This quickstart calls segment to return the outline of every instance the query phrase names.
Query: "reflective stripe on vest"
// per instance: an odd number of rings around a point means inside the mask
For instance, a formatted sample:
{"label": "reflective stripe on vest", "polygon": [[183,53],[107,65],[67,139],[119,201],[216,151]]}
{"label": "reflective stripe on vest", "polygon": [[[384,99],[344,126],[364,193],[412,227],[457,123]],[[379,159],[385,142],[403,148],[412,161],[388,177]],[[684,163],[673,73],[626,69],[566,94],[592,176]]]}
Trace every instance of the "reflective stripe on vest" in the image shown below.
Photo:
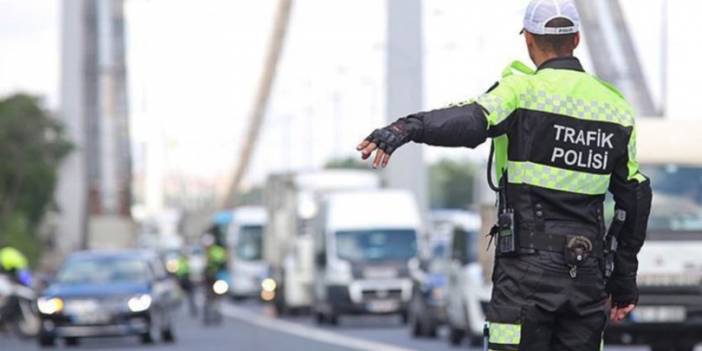
{"label": "reflective stripe on vest", "polygon": [[514,184],[526,184],[556,190],[589,195],[598,195],[606,193],[609,185],[610,175],[597,174],[568,170],[529,162],[524,162],[508,161],[508,182]]}
{"label": "reflective stripe on vest", "polygon": [[490,344],[515,345],[519,345],[521,338],[521,325],[517,324],[512,324],[489,322],[489,338],[488,340]]}

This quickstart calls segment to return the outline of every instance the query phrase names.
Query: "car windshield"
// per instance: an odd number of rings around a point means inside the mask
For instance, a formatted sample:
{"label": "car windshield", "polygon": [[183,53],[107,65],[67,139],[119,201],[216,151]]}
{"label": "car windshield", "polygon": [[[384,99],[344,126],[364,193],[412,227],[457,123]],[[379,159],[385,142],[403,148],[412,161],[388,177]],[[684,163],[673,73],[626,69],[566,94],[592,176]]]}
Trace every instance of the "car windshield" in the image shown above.
{"label": "car windshield", "polygon": [[653,192],[653,200],[651,213],[649,221],[649,231],[702,231],[702,168],[676,165],[661,165],[659,166],[645,166],[641,169],[651,180]]}
{"label": "car windshield", "polygon": [[147,263],[143,260],[134,258],[118,257],[102,257],[100,258],[91,258],[69,259],[57,275],[57,282],[68,284],[90,284],[113,283],[144,282],[149,278]]}
{"label": "car windshield", "polygon": [[336,232],[336,244],[337,254],[339,258],[353,262],[364,261],[391,261],[406,260],[415,256],[417,251],[416,232],[410,229],[401,229],[381,230],[368,230],[340,231]]}
{"label": "car windshield", "polygon": [[261,260],[262,256],[262,237],[263,227],[259,225],[253,225],[249,226],[241,226],[238,236],[236,251],[238,258],[247,261]]}

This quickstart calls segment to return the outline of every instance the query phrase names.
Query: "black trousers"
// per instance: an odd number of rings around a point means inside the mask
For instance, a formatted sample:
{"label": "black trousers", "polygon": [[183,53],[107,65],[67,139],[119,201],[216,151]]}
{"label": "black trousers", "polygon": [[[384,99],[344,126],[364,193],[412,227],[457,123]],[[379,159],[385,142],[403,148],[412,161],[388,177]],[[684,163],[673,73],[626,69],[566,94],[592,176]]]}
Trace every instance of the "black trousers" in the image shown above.
{"label": "black trousers", "polygon": [[601,348],[602,336],[607,320],[608,305],[601,259],[589,257],[579,266],[575,278],[571,278],[562,253],[553,252],[538,252],[538,253],[516,257],[497,257],[493,274],[493,294],[487,313],[490,334],[488,346],[490,350],[510,351],[514,350],[527,351],[533,350],[544,351],[595,351]]}

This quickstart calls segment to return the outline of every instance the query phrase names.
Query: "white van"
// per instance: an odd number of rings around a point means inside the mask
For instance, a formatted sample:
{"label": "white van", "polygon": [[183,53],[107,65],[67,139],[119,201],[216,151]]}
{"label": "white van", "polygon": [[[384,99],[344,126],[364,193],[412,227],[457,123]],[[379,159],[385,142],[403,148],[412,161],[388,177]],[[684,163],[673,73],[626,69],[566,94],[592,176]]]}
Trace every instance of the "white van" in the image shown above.
{"label": "white van", "polygon": [[605,332],[605,338],[608,343],[647,344],[654,350],[691,350],[702,341],[702,151],[700,140],[702,133],[702,121],[643,119],[637,124],[638,158],[642,170],[651,180],[653,199],[646,240],[638,257],[639,264],[637,281],[640,292],[639,303],[626,321],[619,323],[611,323]]}
{"label": "white van", "polygon": [[261,282],[267,273],[267,266],[263,260],[262,254],[263,240],[263,233],[267,220],[267,214],[264,207],[239,207],[232,210],[231,221],[228,226],[226,235],[229,254],[228,264],[232,279],[230,293],[234,299],[241,299],[259,296],[261,289]]}
{"label": "white van", "polygon": [[406,308],[411,295],[412,284],[409,275],[408,262],[417,256],[419,238],[422,231],[421,214],[411,192],[396,190],[377,190],[372,191],[343,192],[329,194],[322,202],[314,234],[316,279],[314,289],[314,312],[318,323],[338,324],[338,316],[345,314],[401,314],[406,321]]}
{"label": "white van", "polygon": [[266,183],[265,198],[269,220],[264,233],[264,258],[269,268],[262,299],[271,302],[279,315],[308,311],[313,301],[314,261],[313,236],[314,222],[319,210],[318,201],[327,194],[337,191],[347,191],[376,189],[380,187],[380,179],[376,173],[364,170],[321,170],[317,171],[279,174],[270,175]]}

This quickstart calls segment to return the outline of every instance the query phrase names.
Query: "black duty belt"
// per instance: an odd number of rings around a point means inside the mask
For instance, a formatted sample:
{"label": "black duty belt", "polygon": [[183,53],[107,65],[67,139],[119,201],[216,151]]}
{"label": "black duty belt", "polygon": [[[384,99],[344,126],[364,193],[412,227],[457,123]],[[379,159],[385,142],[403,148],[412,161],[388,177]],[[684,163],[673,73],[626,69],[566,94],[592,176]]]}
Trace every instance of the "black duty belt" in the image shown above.
{"label": "black duty belt", "polygon": [[[570,240],[579,235],[552,234],[532,232],[528,232],[519,235],[519,245],[521,249],[529,250],[548,251],[562,253]],[[601,239],[592,238],[588,236],[587,237],[592,244],[592,248],[591,255],[595,257],[603,257],[603,250],[604,246]]]}

